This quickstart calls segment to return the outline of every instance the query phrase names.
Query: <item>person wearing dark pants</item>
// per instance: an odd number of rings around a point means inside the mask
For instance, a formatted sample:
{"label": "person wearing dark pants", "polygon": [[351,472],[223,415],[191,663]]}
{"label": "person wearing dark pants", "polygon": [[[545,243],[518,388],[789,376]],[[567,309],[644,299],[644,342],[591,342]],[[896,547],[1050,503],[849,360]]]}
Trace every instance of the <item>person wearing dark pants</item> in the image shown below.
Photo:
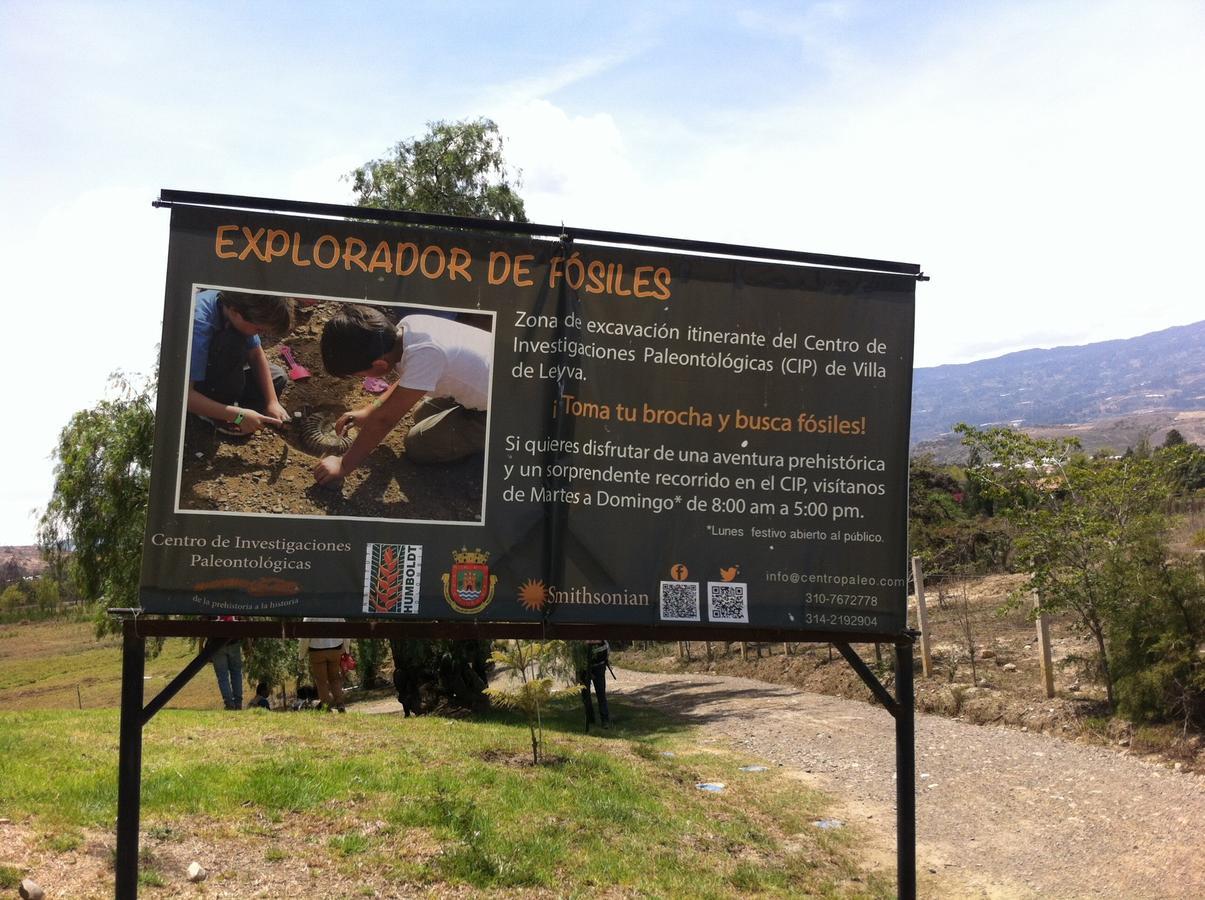
{"label": "person wearing dark pants", "polygon": [[606,677],[609,664],[609,644],[605,641],[594,640],[583,642],[574,648],[574,659],[578,683],[581,687],[581,696],[585,712],[587,729],[596,722],[595,715],[590,693],[592,685],[598,702],[598,720],[604,728],[609,728],[611,723],[606,695]]}
{"label": "person wearing dark pants", "polygon": [[224,644],[211,659],[224,705],[226,710],[240,710],[243,705],[243,663],[241,643],[235,640]]}
{"label": "person wearing dark pants", "polygon": [[396,689],[398,702],[402,704],[405,717],[420,715],[422,711],[420,689],[422,674],[425,667],[428,645],[426,641],[407,639],[389,639],[394,665],[393,681]]}
{"label": "person wearing dark pants", "polygon": [[232,329],[225,329],[216,333],[210,341],[205,380],[195,386],[201,394],[220,403],[227,404],[246,410],[266,410],[270,404],[277,405],[289,382],[285,370],[277,364],[268,363],[268,369],[271,379],[273,396],[268,398],[246,363],[247,353],[244,335]]}

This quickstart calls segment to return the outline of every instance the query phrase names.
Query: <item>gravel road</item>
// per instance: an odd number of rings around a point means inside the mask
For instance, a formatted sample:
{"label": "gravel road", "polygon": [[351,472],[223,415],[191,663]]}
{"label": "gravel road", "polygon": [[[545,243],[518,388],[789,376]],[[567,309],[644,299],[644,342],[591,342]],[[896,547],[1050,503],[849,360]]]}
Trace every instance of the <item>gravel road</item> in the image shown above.
{"label": "gravel road", "polygon": [[[1020,897],[1205,898],[1205,778],[1109,751],[1000,727],[975,726],[936,716],[918,715],[916,726],[918,805],[918,862],[921,896],[978,897]],[[722,740],[757,757],[783,765],[836,797],[842,815],[869,837],[868,856],[894,870],[894,723],[883,708],[736,677],[654,674],[620,670],[608,690],[630,701],[646,703],[700,726],[705,738]]]}

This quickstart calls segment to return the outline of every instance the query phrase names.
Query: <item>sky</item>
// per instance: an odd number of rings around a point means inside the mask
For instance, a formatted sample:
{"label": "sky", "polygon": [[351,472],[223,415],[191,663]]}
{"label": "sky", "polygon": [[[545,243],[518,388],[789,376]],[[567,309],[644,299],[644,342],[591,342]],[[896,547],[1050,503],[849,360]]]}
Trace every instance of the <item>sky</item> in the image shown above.
{"label": "sky", "polygon": [[499,124],[532,221],[920,263],[933,280],[917,287],[916,366],[960,363],[1017,350],[1127,337],[1205,319],[1204,292],[1191,275],[1205,242],[1205,2],[1039,2],[555,3],[70,3],[0,2],[0,256],[6,293],[0,325],[0,392],[6,422],[0,495],[0,544],[31,544],[52,484],[52,448],[71,414],[104,398],[111,372],[149,373],[160,335],[169,213],[150,206],[161,187],[347,204],[353,200],[346,173],[438,120],[489,116]]}

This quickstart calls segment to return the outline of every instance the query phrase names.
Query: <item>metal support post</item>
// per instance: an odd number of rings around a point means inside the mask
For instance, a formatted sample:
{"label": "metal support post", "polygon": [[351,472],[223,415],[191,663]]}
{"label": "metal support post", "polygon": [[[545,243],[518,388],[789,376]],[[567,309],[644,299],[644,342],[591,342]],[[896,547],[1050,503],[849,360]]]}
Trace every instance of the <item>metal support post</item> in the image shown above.
{"label": "metal support post", "polygon": [[118,900],[137,897],[138,875],[143,697],[145,661],[145,638],[134,634],[128,628],[123,637],[122,678],[119,736],[119,759],[115,875],[115,895]]}
{"label": "metal support post", "polygon": [[878,701],[894,716],[898,718],[898,702],[878,680],[872,671],[849,644],[843,642],[839,643],[833,642],[830,646],[836,646],[848,663],[870,689]]}
{"label": "metal support post", "polygon": [[913,644],[909,638],[896,643],[896,761],[897,813],[897,893],[900,900],[913,900],[916,896],[916,803],[915,770],[915,726],[913,664]]}
{"label": "metal support post", "polygon": [[143,726],[178,693],[222,648],[238,641],[219,637],[208,639],[196,656],[163,690],[150,701],[142,711],[140,719]]}

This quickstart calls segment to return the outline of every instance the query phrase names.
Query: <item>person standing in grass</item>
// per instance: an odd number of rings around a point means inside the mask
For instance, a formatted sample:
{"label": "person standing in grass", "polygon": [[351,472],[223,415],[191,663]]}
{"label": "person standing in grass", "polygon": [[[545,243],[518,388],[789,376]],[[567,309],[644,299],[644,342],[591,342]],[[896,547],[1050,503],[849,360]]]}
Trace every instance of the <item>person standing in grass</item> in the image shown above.
{"label": "person standing in grass", "polygon": [[[327,711],[336,710],[341,713],[346,712],[343,688],[342,654],[350,652],[350,639],[333,637],[312,637],[300,639],[301,654],[307,663],[322,705]],[[337,618],[307,618],[303,622],[342,622]]]}
{"label": "person standing in grass", "polygon": [[423,673],[428,664],[429,642],[415,639],[389,639],[394,666],[393,682],[397,693],[398,702],[402,704],[405,718],[422,714],[420,687]]}
{"label": "person standing in grass", "polygon": [[[225,643],[211,659],[225,710],[240,710],[243,705],[243,659],[241,641],[232,640]],[[236,621],[234,616],[219,616],[217,621]],[[222,640],[217,637],[210,640]]]}
{"label": "person standing in grass", "polygon": [[587,729],[596,722],[595,715],[590,693],[592,684],[597,698],[599,720],[603,728],[609,728],[611,723],[606,695],[606,676],[609,665],[609,643],[604,640],[590,640],[582,642],[572,642],[570,649],[576,674],[576,679],[581,688],[581,696],[585,712]]}

